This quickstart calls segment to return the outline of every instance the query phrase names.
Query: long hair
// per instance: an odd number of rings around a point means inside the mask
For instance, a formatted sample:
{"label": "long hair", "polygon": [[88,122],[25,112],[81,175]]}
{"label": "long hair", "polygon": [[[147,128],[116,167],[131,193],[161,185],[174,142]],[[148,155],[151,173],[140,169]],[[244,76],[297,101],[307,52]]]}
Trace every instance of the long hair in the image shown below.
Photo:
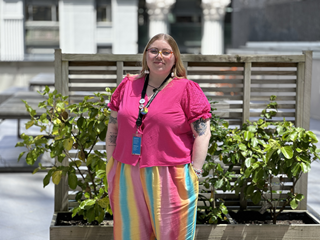
{"label": "long hair", "polygon": [[186,73],[186,71],[180,57],[180,51],[178,46],[176,42],[170,35],[166,34],[160,33],[151,38],[147,44],[143,52],[142,67],[140,74],[137,78],[145,77],[145,70],[148,70],[147,62],[146,58],[147,50],[151,44],[157,40],[164,40],[171,46],[175,59],[176,60],[172,70],[174,74],[174,77],[183,78],[187,78]]}

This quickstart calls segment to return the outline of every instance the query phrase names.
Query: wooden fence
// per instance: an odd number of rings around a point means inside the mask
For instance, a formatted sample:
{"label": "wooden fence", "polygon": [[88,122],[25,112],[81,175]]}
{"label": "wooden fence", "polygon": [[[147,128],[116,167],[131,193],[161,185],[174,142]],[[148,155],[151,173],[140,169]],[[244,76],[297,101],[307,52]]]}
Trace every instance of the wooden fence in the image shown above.
{"label": "wooden fence", "polygon": [[[277,116],[280,120],[284,117],[293,122],[296,126],[309,129],[310,109],[312,51],[307,51],[300,55],[201,55],[182,54],[181,58],[187,71],[188,78],[198,83],[208,98],[219,102],[214,105],[217,109],[214,113],[227,121],[231,125],[240,127],[246,120],[256,120],[268,102],[270,95],[276,95],[279,106],[279,112]],[[64,95],[68,95],[72,101],[77,102],[86,95],[91,95],[95,92],[104,92],[106,87],[116,87],[127,73],[134,74],[138,73],[141,68],[142,55],[82,54],[62,54],[59,48],[55,52],[55,87],[58,92]],[[67,178],[55,187],[55,211],[65,211],[76,204],[74,201],[75,193],[68,189]],[[250,203],[232,193],[219,193],[215,196],[225,198],[227,207],[234,208],[245,205],[249,207]],[[296,186],[297,191],[305,195],[305,199],[299,204],[299,209],[306,210],[307,206],[307,174],[304,174]],[[288,179],[286,188],[290,188],[290,179]],[[105,145],[99,145],[98,149],[103,150]],[[61,164],[67,164],[66,160]]]}

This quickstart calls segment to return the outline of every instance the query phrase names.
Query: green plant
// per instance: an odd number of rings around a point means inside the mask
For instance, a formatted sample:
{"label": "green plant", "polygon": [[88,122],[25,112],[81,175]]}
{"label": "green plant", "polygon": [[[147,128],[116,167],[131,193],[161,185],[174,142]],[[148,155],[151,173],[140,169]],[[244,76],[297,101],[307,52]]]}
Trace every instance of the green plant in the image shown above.
{"label": "green plant", "polygon": [[[292,123],[285,120],[273,122],[269,121],[277,113],[277,102],[271,102],[262,113],[263,118],[255,122],[248,122],[242,125],[242,129],[229,129],[222,140],[220,148],[217,152],[224,164],[229,165],[231,170],[236,165],[240,166],[240,173],[233,189],[238,193],[242,192],[247,199],[251,199],[254,204],[258,204],[262,201],[265,207],[269,209],[274,225],[279,214],[284,210],[286,206],[290,205],[292,209],[297,209],[299,202],[305,197],[300,193],[296,193],[295,186],[304,172],[305,173],[309,172],[311,167],[311,163],[320,158],[320,149],[317,149],[315,144],[319,141],[314,133],[299,127],[295,127]],[[292,179],[293,185],[289,191],[284,191],[284,181],[285,177]],[[273,95],[270,100],[276,100]],[[275,181],[276,177],[279,180]]]}
{"label": "green plant", "polygon": [[[18,143],[15,147],[26,147],[28,150],[26,156],[26,161],[28,165],[33,165],[40,155],[46,152],[50,153],[51,158],[55,158],[56,162],[53,166],[45,167],[40,164],[33,173],[35,173],[39,170],[47,170],[48,172],[43,181],[44,187],[48,185],[51,179],[54,184],[58,185],[63,177],[67,177],[69,187],[74,190],[80,189],[77,193],[75,199],[80,205],[72,209],[74,217],[77,214],[82,215],[89,223],[95,220],[100,223],[104,218],[106,212],[112,213],[110,208],[107,190],[106,173],[106,153],[94,149],[97,143],[105,140],[110,113],[106,107],[104,96],[111,94],[104,94],[98,93],[93,97],[85,96],[82,102],[70,105],[68,101],[68,97],[58,94],[56,90],[51,93],[47,86],[42,94],[45,100],[39,103],[38,107],[47,109],[40,117],[36,117],[36,111],[29,106],[27,102],[24,101],[27,110],[30,114],[31,120],[26,123],[26,129],[35,126],[39,127],[41,132],[46,134],[34,137],[23,134],[22,137],[23,141]],[[19,160],[26,153],[22,152],[19,157]],[[105,90],[110,93],[109,89]]]}
{"label": "green plant", "polygon": [[[230,169],[225,169],[221,164],[217,155],[218,147],[219,149],[218,143],[221,143],[228,133],[228,123],[222,120],[214,114],[215,109],[213,106],[211,109],[212,117],[210,123],[211,136],[206,161],[203,167],[204,172],[203,175],[204,179],[199,183],[204,187],[202,193],[199,194],[199,202],[203,202],[202,206],[198,206],[198,223],[207,223],[214,224],[218,223],[219,219],[227,221],[226,215],[228,215],[228,211],[224,203],[223,199],[217,199],[215,195],[216,193],[216,189],[220,189],[224,191],[228,191],[232,189],[230,182],[232,178],[233,173]],[[212,102],[213,104],[217,102]]]}

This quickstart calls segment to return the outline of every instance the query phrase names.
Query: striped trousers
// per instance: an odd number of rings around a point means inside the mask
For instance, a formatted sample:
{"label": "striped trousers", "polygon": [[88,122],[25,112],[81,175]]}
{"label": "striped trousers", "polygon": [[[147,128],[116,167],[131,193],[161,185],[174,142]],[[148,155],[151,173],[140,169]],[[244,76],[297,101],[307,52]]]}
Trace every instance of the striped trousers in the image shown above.
{"label": "striped trousers", "polygon": [[198,183],[198,179],[191,165],[191,164],[174,166],[138,168],[140,167],[121,163],[111,158],[107,165],[107,170],[108,190],[114,221],[114,240],[193,240],[195,236],[198,194],[199,190]]}

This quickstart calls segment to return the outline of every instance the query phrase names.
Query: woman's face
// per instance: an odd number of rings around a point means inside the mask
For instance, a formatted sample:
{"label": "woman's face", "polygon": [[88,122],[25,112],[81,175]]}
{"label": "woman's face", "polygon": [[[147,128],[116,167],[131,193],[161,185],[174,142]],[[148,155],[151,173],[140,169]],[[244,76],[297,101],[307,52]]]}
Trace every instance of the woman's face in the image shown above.
{"label": "woman's face", "polygon": [[163,75],[167,76],[170,72],[172,68],[175,64],[175,57],[173,53],[173,51],[170,45],[164,40],[157,40],[151,44],[148,49],[146,53],[146,59],[150,72],[151,76],[153,74]]}

